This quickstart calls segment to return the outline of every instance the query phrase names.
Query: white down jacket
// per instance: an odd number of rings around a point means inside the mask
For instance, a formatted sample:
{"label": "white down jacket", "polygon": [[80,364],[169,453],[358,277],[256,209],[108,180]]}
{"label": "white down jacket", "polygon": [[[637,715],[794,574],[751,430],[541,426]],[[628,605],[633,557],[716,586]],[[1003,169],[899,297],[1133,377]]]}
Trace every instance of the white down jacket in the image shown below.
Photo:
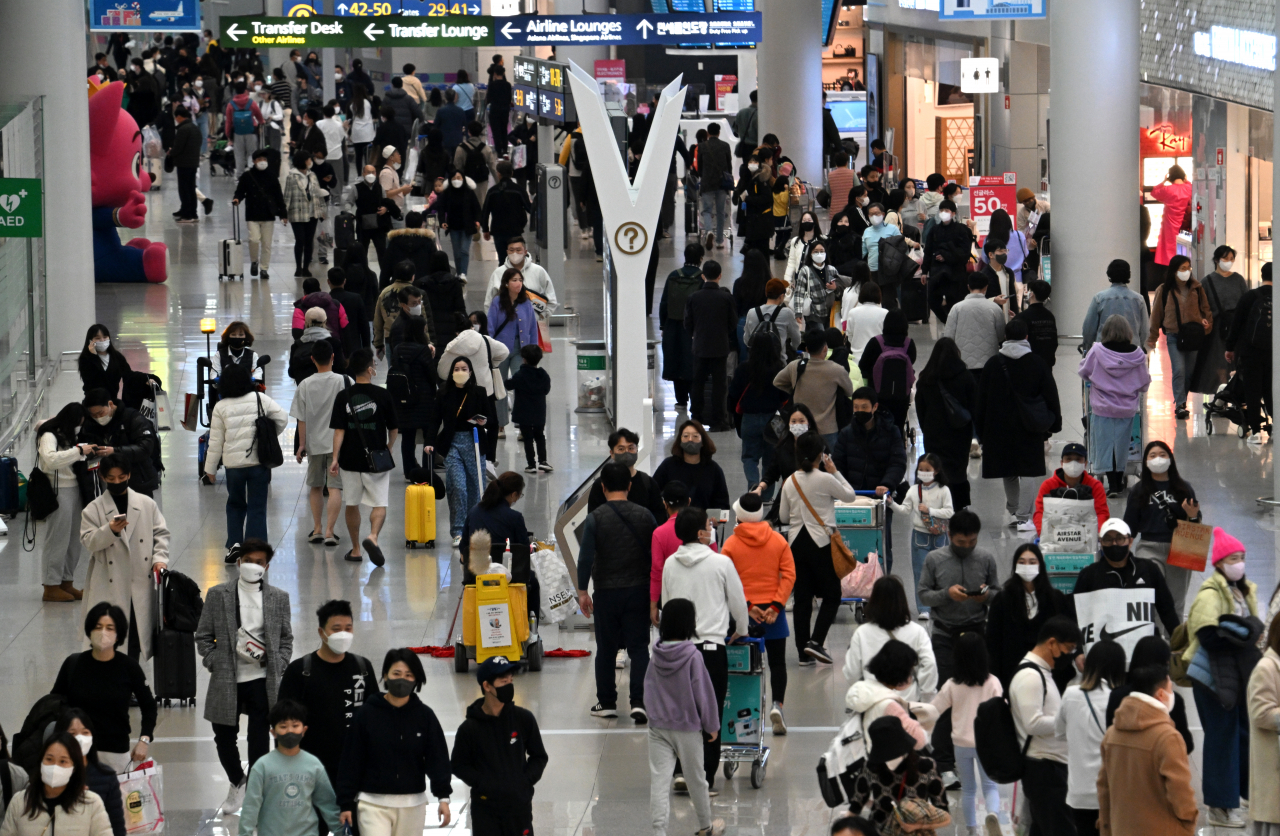
{"label": "white down jacket", "polygon": [[[494,386],[494,376],[491,369],[499,366],[510,354],[509,349],[502,343],[490,337],[484,336],[473,330],[467,330],[459,333],[446,347],[438,362],[437,372],[441,380],[448,380],[453,362],[460,357],[465,357],[470,360],[477,383],[483,387],[487,394],[505,398],[507,392],[503,386],[495,393]],[[485,347],[486,340],[489,345],[489,352]]]}
{"label": "white down jacket", "polygon": [[263,414],[273,420],[278,435],[286,429],[288,422],[288,413],[265,393],[250,393],[239,397],[222,399],[215,405],[210,423],[210,436],[204,471],[211,476],[216,475],[219,462],[227,468],[249,467],[259,464],[255,442],[255,422],[258,416],[259,401]]}

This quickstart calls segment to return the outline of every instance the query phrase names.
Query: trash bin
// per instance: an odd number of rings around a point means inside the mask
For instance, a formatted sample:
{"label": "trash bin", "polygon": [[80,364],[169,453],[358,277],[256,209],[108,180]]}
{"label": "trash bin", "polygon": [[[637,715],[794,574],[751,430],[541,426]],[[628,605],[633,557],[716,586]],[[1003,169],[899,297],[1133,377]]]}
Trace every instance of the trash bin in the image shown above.
{"label": "trash bin", "polygon": [[607,359],[605,342],[601,340],[579,340],[574,342],[577,353],[577,379],[578,405],[574,412],[581,413],[602,413],[606,411],[608,392]]}

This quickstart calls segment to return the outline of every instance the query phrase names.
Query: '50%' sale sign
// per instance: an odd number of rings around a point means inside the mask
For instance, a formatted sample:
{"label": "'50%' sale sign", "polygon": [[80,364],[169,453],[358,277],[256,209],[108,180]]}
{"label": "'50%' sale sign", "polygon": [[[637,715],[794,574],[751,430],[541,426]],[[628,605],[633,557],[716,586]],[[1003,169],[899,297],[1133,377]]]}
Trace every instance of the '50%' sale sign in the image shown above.
{"label": "'50%' sale sign", "polygon": [[1001,176],[985,176],[979,178],[977,184],[970,187],[970,205],[971,215],[977,225],[980,245],[984,243],[989,229],[991,215],[996,211],[1002,209],[1010,215],[1010,219],[1016,222],[1016,173],[1008,172]]}

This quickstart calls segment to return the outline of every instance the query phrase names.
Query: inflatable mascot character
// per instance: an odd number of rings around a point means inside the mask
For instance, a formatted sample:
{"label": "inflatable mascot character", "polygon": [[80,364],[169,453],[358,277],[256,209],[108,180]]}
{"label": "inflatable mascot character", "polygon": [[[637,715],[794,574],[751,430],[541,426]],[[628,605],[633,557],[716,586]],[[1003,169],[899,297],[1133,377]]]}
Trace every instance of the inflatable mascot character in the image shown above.
{"label": "inflatable mascot character", "polygon": [[144,238],[135,238],[122,245],[116,227],[135,229],[144,225],[146,211],[145,196],[150,187],[150,176],[142,170],[142,137],[134,118],[121,107],[125,84],[117,82],[99,86],[93,77],[89,89],[89,119],[92,196],[92,219],[95,271],[95,281],[99,283],[130,282],[164,282],[167,277],[168,261],[167,246]]}

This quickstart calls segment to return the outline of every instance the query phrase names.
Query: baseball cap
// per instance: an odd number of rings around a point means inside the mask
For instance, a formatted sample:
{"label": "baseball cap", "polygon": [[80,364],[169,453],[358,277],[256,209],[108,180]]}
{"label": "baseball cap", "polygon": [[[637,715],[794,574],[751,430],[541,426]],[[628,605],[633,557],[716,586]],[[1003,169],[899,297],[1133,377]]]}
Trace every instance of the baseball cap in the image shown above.
{"label": "baseball cap", "polygon": [[1102,524],[1099,534],[1100,539],[1109,533],[1116,532],[1126,537],[1132,536],[1129,526],[1125,523],[1123,519],[1116,517],[1112,517]]}
{"label": "baseball cap", "polygon": [[1075,455],[1083,457],[1087,457],[1087,452],[1085,447],[1083,444],[1076,442],[1070,442],[1065,445],[1063,449],[1062,456]]}
{"label": "baseball cap", "polygon": [[510,661],[506,656],[495,656],[487,659],[478,666],[476,676],[478,683],[491,682],[496,679],[519,668],[519,663]]}

